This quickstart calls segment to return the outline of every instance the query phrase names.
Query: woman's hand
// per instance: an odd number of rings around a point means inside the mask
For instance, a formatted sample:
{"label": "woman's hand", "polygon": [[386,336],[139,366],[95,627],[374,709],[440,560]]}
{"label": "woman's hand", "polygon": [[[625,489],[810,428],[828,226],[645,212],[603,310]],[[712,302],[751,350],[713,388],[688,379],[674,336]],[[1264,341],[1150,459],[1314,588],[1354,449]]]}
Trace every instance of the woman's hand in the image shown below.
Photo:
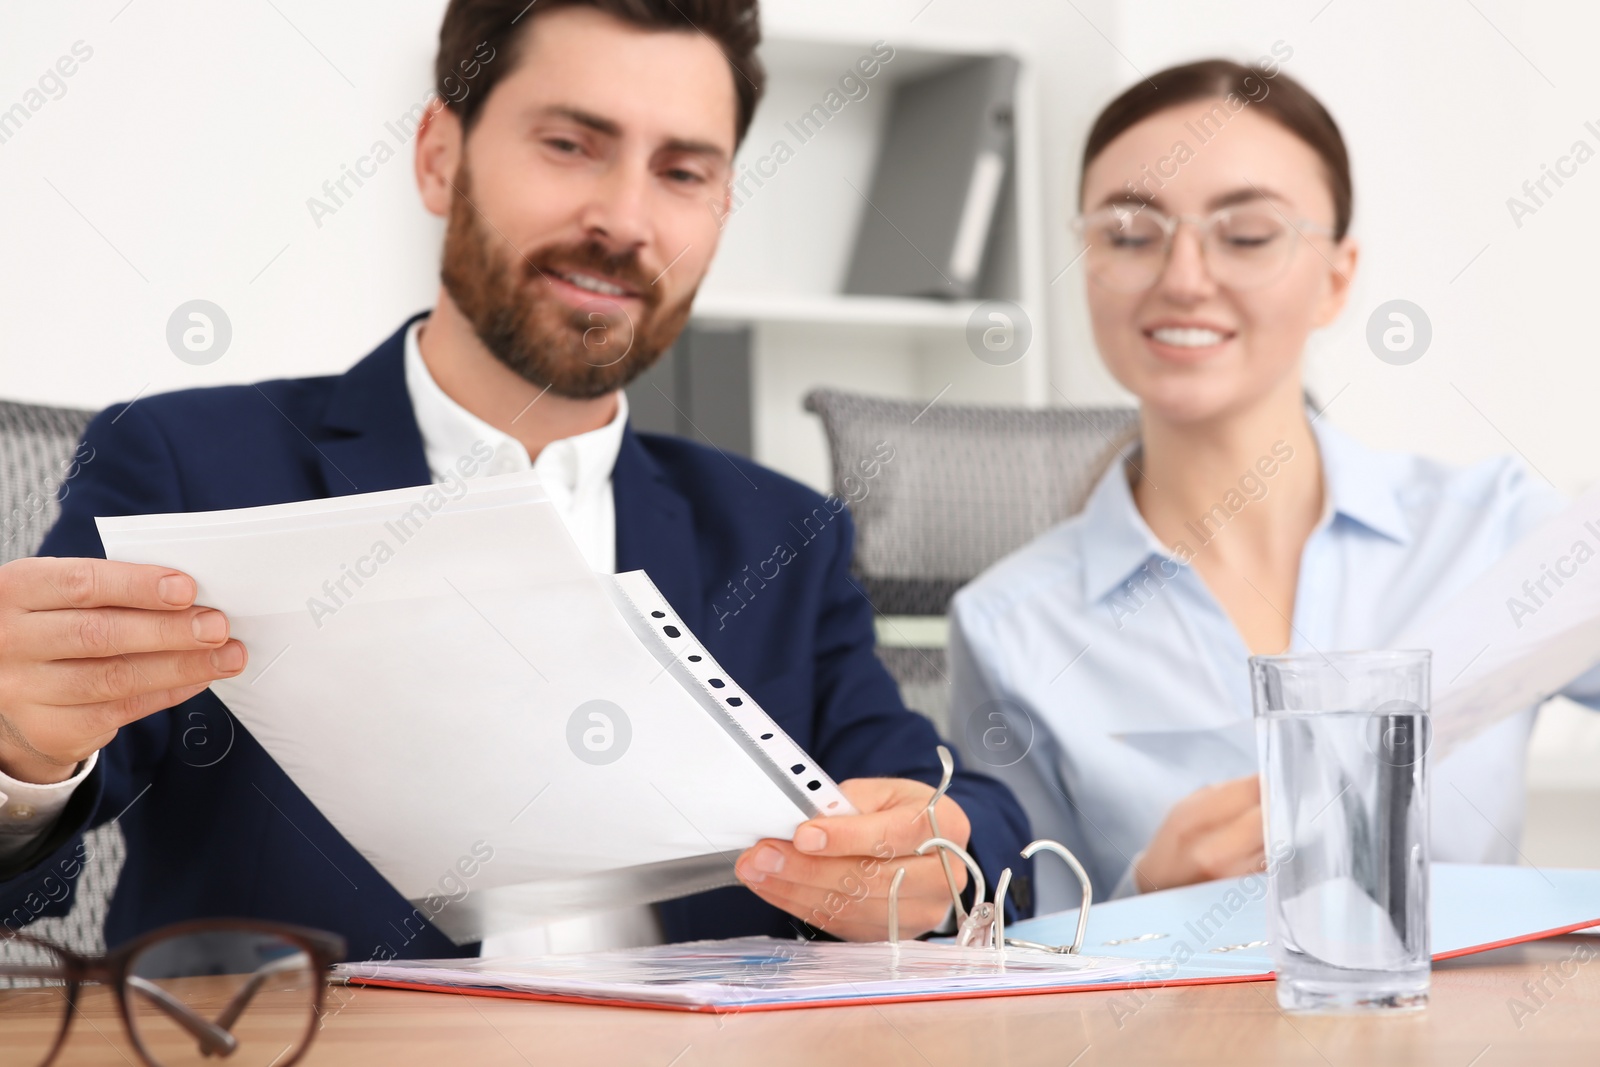
{"label": "woman's hand", "polygon": [[1251,775],[1203,787],[1178,802],[1168,814],[1135,866],[1136,885],[1140,892],[1171,888],[1209,880],[1242,876],[1264,869],[1265,861],[1259,776]]}

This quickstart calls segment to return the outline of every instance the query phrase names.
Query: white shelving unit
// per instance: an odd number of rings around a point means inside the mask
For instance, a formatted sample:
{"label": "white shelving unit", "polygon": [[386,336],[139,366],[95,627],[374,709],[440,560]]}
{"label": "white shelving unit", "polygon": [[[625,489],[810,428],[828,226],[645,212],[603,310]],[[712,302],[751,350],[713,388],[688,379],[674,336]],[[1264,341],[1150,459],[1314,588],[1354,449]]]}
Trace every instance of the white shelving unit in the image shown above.
{"label": "white shelving unit", "polygon": [[758,294],[731,296],[703,293],[697,301],[694,316],[698,323],[735,324],[753,322],[765,324],[826,325],[943,331],[964,328],[970,316],[980,305],[979,301],[943,301],[848,295],[820,295]]}
{"label": "white shelving unit", "polygon": [[[1048,394],[1038,123],[1034,69],[1025,51],[1014,44],[949,40],[926,36],[890,40],[893,55],[851,100],[839,83],[878,42],[771,34],[761,50],[769,75],[768,90],[736,162],[735,202],[724,229],[720,252],[695,304],[695,322],[705,327],[748,325],[753,328],[752,402],[756,459],[822,490],[830,489],[826,444],[819,422],[800,406],[806,391],[824,385],[899,397],[931,399],[943,391],[945,402],[1043,406]],[[1027,314],[1034,334],[1028,353],[1016,363],[999,368],[977,360],[966,344],[966,324],[981,302],[844,295],[841,291],[868,193],[895,83],[974,58],[1007,52],[1021,60],[1014,114],[1015,148],[980,298],[1012,300]],[[798,119],[826,100],[831,89],[846,101],[821,128],[798,129]]]}

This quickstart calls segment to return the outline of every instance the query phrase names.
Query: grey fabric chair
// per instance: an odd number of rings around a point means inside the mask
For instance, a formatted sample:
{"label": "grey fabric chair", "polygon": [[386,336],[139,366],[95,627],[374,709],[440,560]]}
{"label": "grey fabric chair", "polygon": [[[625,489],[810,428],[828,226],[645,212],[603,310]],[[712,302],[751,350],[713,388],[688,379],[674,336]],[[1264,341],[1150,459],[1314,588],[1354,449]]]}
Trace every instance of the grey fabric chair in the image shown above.
{"label": "grey fabric chair", "polygon": [[[78,454],[77,444],[92,412],[0,401],[0,564],[33,554],[59,512],[59,497],[72,491],[72,477],[95,460],[91,453]],[[103,924],[109,900],[123,862],[125,844],[120,830],[113,822],[86,835],[83,855],[87,858],[77,882],[73,906],[68,916],[37,919],[29,926],[30,933],[53,940],[79,952],[94,953],[104,951]],[[0,915],[0,923],[10,919],[13,926],[32,916]]]}
{"label": "grey fabric chair", "polygon": [[835,493],[849,502],[857,530],[854,571],[878,613],[879,654],[899,684],[907,703],[930,717],[948,737],[948,696],[942,621],[954,592],[991,564],[1081,509],[1089,492],[1113,459],[1134,443],[1138,414],[1133,408],[1033,409],[950,405],[888,399],[823,389],[808,394],[804,406],[821,417],[830,445]]}

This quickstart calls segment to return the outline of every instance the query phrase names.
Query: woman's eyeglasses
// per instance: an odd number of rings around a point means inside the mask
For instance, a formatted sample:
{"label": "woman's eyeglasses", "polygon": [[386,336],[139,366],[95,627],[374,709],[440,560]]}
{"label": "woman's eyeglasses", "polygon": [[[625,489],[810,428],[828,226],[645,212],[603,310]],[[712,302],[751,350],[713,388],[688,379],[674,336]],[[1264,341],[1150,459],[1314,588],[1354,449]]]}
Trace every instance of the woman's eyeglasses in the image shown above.
{"label": "woman's eyeglasses", "polygon": [[1301,236],[1307,232],[1332,237],[1333,231],[1305,219],[1291,221],[1270,204],[1262,202],[1221,209],[1208,216],[1168,215],[1143,204],[1115,204],[1089,213],[1074,221],[1074,229],[1082,243],[1089,276],[1094,283],[1118,292],[1140,292],[1152,287],[1165,271],[1179,225],[1186,222],[1198,229],[1206,268],[1218,286],[1243,291],[1272,283],[1285,273]]}
{"label": "woman's eyeglasses", "polygon": [[327,968],[344,957],[345,940],[333,934],[287,925],[244,921],[202,920],[162,928],[144,935],[104,957],[89,958],[22,933],[0,938],[0,1067],[46,1067],[63,1046],[85,982],[109,985],[135,1048],[150,1067],[183,1067],[206,1064],[234,1067],[287,1067],[302,1056],[313,1036],[322,1006]]}

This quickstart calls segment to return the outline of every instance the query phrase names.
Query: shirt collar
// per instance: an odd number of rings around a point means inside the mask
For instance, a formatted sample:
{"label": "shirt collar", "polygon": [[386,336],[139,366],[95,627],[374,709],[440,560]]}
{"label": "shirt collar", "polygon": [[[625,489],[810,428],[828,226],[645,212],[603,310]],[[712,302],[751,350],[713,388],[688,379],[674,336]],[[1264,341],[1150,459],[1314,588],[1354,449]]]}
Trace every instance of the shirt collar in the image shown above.
{"label": "shirt collar", "polygon": [[1127,462],[1120,458],[1113,462],[1093,490],[1084,507],[1079,528],[1081,532],[1081,557],[1084,562],[1085,595],[1091,601],[1098,601],[1123,582],[1152,556],[1165,557],[1171,554],[1149,528],[1134,501]]}
{"label": "shirt collar", "polygon": [[1400,501],[1407,465],[1402,457],[1369,448],[1326,422],[1318,419],[1311,424],[1317,438],[1328,496],[1334,512],[1398,543],[1408,543],[1413,533]]}
{"label": "shirt collar", "polygon": [[[1096,602],[1129,579],[1134,572],[1152,558],[1177,558],[1151,531],[1135,504],[1127,466],[1134,460],[1114,462],[1094,488],[1081,513],[1081,557],[1084,562],[1084,595]],[[1394,456],[1368,448],[1346,434],[1321,421],[1313,423],[1328,496],[1328,520],[1342,517],[1403,545],[1412,533],[1399,501],[1404,472]]]}
{"label": "shirt collar", "polygon": [[425,319],[420,319],[409,326],[405,338],[405,378],[430,471],[436,478],[455,467],[459,459],[472,453],[479,441],[489,446],[495,458],[476,469],[479,476],[535,470],[547,486],[579,497],[607,486],[619,452],[628,415],[627,394],[618,391],[618,408],[612,420],[597,429],[549,443],[534,462],[520,441],[484,421],[449,397],[436,383],[422,358],[417,338]]}

